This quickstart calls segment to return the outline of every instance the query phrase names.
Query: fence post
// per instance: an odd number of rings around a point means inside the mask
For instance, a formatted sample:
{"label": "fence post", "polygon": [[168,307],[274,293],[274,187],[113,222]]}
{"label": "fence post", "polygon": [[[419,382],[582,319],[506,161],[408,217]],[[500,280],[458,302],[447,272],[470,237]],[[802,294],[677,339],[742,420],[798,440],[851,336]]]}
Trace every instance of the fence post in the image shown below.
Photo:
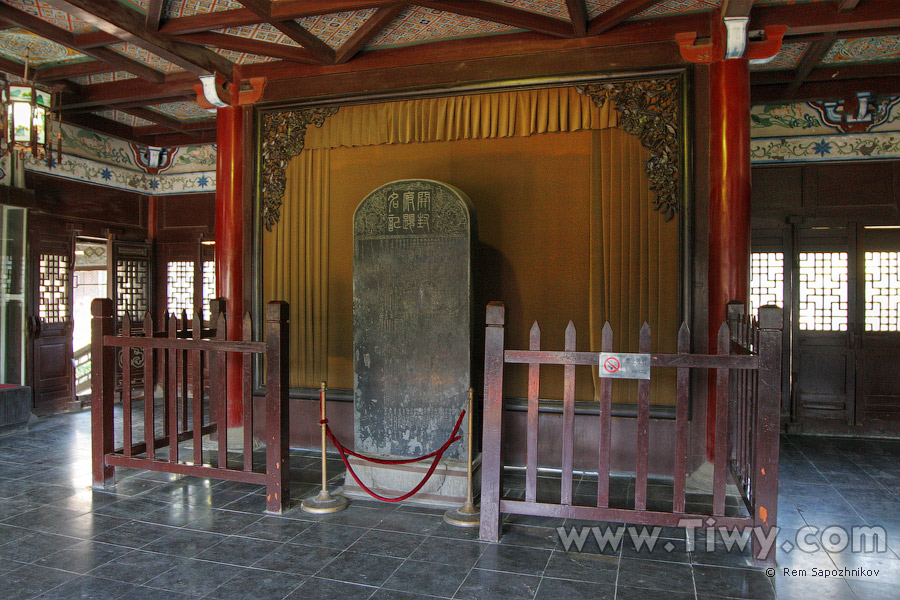
{"label": "fence post", "polygon": [[93,299],[91,306],[92,322],[92,333],[91,350],[92,356],[91,387],[92,393],[91,414],[93,486],[98,489],[114,482],[114,467],[106,465],[105,456],[114,451],[113,410],[113,400],[115,384],[115,348],[104,346],[102,337],[114,334],[114,306],[112,300],[105,298]]}
{"label": "fence post", "polygon": [[481,511],[479,539],[498,542],[500,537],[500,503],[502,487],[501,437],[502,433],[503,391],[504,341],[505,307],[502,302],[492,302],[487,305],[486,316],[485,349],[485,374],[483,420]]}
{"label": "fence post", "polygon": [[[782,329],[783,323],[782,310],[776,306],[768,305],[761,308],[759,312],[759,350],[758,395],[753,427],[755,437],[752,479],[756,480],[754,487],[754,525],[761,528],[766,534],[777,525],[778,480],[782,357]],[[776,550],[773,544],[767,556],[759,556],[759,535],[754,535],[754,555],[759,561],[774,564]]]}
{"label": "fence post", "polygon": [[[267,512],[279,514],[288,508],[290,499],[289,418],[288,390],[289,386],[289,304],[282,301],[268,302],[266,310],[266,442]],[[252,402],[252,398],[246,398],[245,402]]]}

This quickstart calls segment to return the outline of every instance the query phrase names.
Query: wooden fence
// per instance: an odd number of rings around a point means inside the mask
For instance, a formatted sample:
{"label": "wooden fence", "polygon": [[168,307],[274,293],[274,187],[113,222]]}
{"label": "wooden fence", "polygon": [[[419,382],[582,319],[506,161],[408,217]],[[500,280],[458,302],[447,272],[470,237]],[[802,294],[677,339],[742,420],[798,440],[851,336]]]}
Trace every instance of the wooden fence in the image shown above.
{"label": "wooden fence", "polygon": [[[682,519],[715,519],[716,526],[734,527],[759,526],[765,532],[776,525],[781,367],[781,310],[776,307],[762,307],[759,324],[744,317],[741,307],[731,306],[732,327],[724,322],[719,330],[717,355],[690,354],[690,331],[685,323],[679,331],[676,354],[650,354],[651,331],[646,323],[640,332],[639,353],[650,355],[651,368],[676,368],[675,436],[671,510],[647,509],[650,408],[650,379],[638,379],[633,507],[610,507],[610,459],[612,378],[600,378],[600,414],[580,417],[593,420],[599,431],[597,493],[593,507],[573,503],[573,465],[575,426],[575,366],[599,366],[600,352],[576,352],[576,332],[572,322],[567,329],[563,351],[541,350],[538,324],[533,327],[529,350],[507,350],[504,345],[505,307],[497,301],[487,307],[480,539],[499,542],[502,513],[506,513],[677,527]],[[711,512],[686,511],[686,497],[691,369],[713,370],[716,378],[715,439]],[[528,364],[529,374],[524,500],[504,498],[502,453],[503,373],[505,364]],[[564,365],[560,498],[558,503],[537,500],[540,365]],[[729,474],[741,491],[747,514],[726,514],[726,490]],[[601,352],[613,353],[613,333],[608,323],[601,335]],[[753,535],[754,557],[761,551],[758,537]],[[763,560],[774,561],[774,549]]]}
{"label": "wooden fence", "polygon": [[[281,513],[289,505],[288,397],[288,304],[283,302],[271,302],[266,306],[265,342],[254,341],[249,314],[244,318],[241,340],[226,340],[227,321],[223,301],[218,301],[212,328],[204,330],[200,317],[196,314],[190,324],[171,315],[165,321],[165,331],[156,332],[149,314],[145,315],[142,335],[133,335],[127,315],[120,335],[115,335],[115,316],[113,302],[108,299],[95,299],[92,304],[92,463],[94,487],[102,487],[114,482],[114,468],[118,466],[267,485],[267,512]],[[115,448],[114,413],[116,354],[118,348],[127,357],[140,348],[144,353],[141,401],[135,400],[134,385],[122,385],[122,446]],[[265,355],[266,388],[265,413],[265,464],[254,465],[251,375],[253,355]],[[243,408],[243,450],[241,459],[229,464],[226,421],[229,403],[241,401]],[[229,352],[242,355],[242,398],[227,398],[226,357]],[[134,382],[132,360],[122,360],[122,377],[124,382]],[[191,438],[193,446],[191,459],[180,457],[179,444]],[[203,437],[217,434],[217,450],[204,452]],[[143,439],[134,439],[136,409],[143,425]],[[161,372],[162,399],[154,398],[154,383]],[[161,435],[157,434],[157,416],[162,416]]]}

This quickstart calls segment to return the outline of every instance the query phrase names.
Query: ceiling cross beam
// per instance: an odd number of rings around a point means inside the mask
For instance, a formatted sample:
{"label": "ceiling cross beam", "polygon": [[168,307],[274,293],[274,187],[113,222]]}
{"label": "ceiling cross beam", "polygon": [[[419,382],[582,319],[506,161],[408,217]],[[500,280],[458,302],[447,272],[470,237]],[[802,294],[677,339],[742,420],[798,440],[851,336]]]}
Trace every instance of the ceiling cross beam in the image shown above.
{"label": "ceiling cross beam", "polygon": [[284,20],[273,18],[271,13],[272,5],[271,0],[238,0],[241,4],[254,13],[264,22],[275,28],[290,39],[301,46],[309,52],[323,64],[334,64],[336,56],[335,50],[295,21],[290,19]]}
{"label": "ceiling cross beam", "polygon": [[336,52],[336,64],[344,64],[360,51],[383,29],[391,23],[405,8],[406,4],[400,4],[393,6],[380,8],[356,31],[352,35]]}
{"label": "ceiling cross beam", "polygon": [[421,0],[416,3],[422,6],[465,16],[473,17],[506,25],[511,27],[523,29],[558,37],[570,38],[574,36],[571,24],[563,20],[550,17],[545,15],[484,0]]}
{"label": "ceiling cross beam", "polygon": [[207,32],[178,36],[182,42],[204,46],[212,46],[235,51],[277,58],[310,64],[321,64],[317,57],[304,48],[255,40],[217,32]]}
{"label": "ceiling cross beam", "polygon": [[183,69],[197,75],[220,74],[230,81],[233,71],[233,64],[223,57],[208,49],[181,43],[167,38],[146,28],[146,18],[139,12],[129,8],[115,0],[46,0],[49,4],[74,16],[123,41],[132,43],[169,61]]}
{"label": "ceiling cross beam", "polygon": [[152,32],[158,32],[161,20],[164,0],[149,0],[147,10],[146,21],[145,21],[147,29]]}
{"label": "ceiling cross beam", "polygon": [[130,115],[161,126],[169,130],[187,134],[193,137],[198,137],[198,133],[184,130],[180,121],[171,117],[143,107],[127,107],[129,108],[118,107],[117,110]]}
{"label": "ceiling cross beam", "polygon": [[607,31],[619,25],[635,15],[660,2],[662,0],[623,0],[623,1],[597,16],[588,23],[588,35],[598,35]]}
{"label": "ceiling cross beam", "polygon": [[164,74],[146,65],[105,48],[79,48],[75,41],[77,37],[68,31],[21,10],[4,3],[0,3],[0,18],[12,23],[46,39],[78,51],[93,58],[104,62],[111,66],[110,70],[120,69],[143,79],[161,84],[164,80]]}
{"label": "ceiling cross beam", "polygon": [[812,71],[819,65],[828,52],[833,43],[834,39],[832,35],[825,34],[824,38],[811,43],[806,49],[796,69],[794,78],[788,87],[785,93],[786,97],[791,98],[807,79]]}
{"label": "ceiling cross beam", "polygon": [[567,7],[574,32],[577,37],[582,37],[587,34],[588,14],[586,7],[585,0],[566,0]]}

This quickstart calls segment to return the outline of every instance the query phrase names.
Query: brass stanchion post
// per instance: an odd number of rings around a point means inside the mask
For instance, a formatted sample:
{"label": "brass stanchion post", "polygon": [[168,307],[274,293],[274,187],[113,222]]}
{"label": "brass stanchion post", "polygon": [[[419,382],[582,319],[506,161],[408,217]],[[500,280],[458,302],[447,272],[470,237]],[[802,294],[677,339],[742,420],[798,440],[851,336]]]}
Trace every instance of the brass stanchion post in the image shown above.
{"label": "brass stanchion post", "polygon": [[462,507],[446,511],[444,515],[444,521],[451,525],[462,527],[478,527],[480,523],[480,513],[473,503],[473,489],[472,485],[473,471],[473,463],[474,403],[474,390],[470,388],[468,394],[468,441],[467,464],[467,499]]}
{"label": "brass stanchion post", "polygon": [[311,513],[318,514],[334,513],[345,509],[348,505],[348,500],[340,495],[332,496],[327,488],[327,479],[326,446],[327,439],[326,434],[327,421],[326,416],[326,382],[322,381],[320,387],[321,441],[321,460],[322,484],[321,489],[315,498],[308,498],[301,503],[301,510]]}

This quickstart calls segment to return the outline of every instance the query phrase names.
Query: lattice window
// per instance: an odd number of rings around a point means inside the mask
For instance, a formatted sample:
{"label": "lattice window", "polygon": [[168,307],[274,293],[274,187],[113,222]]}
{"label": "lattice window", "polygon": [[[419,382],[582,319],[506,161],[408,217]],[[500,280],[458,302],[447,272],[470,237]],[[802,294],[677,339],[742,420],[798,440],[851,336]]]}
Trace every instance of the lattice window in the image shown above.
{"label": "lattice window", "polygon": [[147,260],[122,259],[117,261],[116,268],[117,315],[120,319],[127,313],[131,316],[132,320],[138,322],[142,321],[144,313],[149,309],[148,295],[150,266]]}
{"label": "lattice window", "polygon": [[41,254],[39,268],[39,294],[40,298],[39,315],[44,323],[58,323],[65,322],[69,316],[69,296],[70,259],[68,255],[49,254]]}
{"label": "lattice window", "polygon": [[798,271],[799,277],[799,329],[804,330],[829,331],[848,331],[848,252],[814,252],[800,254]]}
{"label": "lattice window", "polygon": [[900,252],[865,252],[865,331],[900,331]]}
{"label": "lattice window", "polygon": [[207,320],[211,317],[210,305],[210,301],[215,298],[216,290],[216,280],[215,261],[211,260],[207,260],[202,262],[202,282],[203,304],[203,318]]}
{"label": "lattice window", "polygon": [[758,315],[759,308],[768,304],[773,304],[783,307],[784,280],[784,254],[780,252],[762,252],[751,254],[750,274],[750,312],[754,315]]}
{"label": "lattice window", "polygon": [[187,311],[190,318],[194,311],[193,305],[194,301],[194,261],[169,261],[167,265],[167,311],[180,318],[182,311]]}

